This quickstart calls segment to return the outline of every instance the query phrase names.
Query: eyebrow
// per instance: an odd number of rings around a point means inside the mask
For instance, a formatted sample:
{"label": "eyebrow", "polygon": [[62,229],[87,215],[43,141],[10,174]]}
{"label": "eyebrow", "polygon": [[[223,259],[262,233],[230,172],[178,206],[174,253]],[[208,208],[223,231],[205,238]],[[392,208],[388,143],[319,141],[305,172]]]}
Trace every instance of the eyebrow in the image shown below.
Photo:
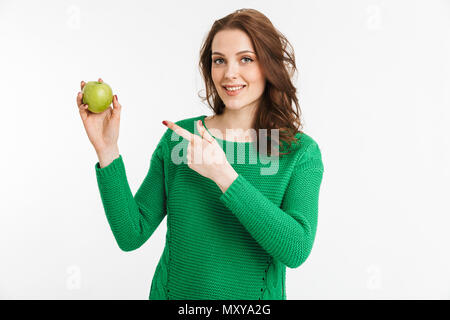
{"label": "eyebrow", "polygon": [[[248,52],[255,54],[255,52],[248,50],[242,50],[244,51],[237,52],[236,55],[237,55]],[[219,52],[212,52],[211,56],[212,55],[216,54],[219,55],[223,56],[225,55]]]}

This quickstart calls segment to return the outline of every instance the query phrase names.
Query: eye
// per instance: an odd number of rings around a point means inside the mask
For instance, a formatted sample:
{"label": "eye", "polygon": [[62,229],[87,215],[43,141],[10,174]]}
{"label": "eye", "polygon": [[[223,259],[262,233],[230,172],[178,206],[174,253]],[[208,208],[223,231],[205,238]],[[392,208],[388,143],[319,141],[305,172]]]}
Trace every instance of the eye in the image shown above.
{"label": "eye", "polygon": [[[244,57],[240,60],[247,59],[250,61],[247,63],[253,62],[253,59],[252,59],[248,57]],[[217,58],[219,59],[214,59],[213,62],[215,64],[220,64],[216,62],[218,61],[221,60],[224,60],[221,58]]]}

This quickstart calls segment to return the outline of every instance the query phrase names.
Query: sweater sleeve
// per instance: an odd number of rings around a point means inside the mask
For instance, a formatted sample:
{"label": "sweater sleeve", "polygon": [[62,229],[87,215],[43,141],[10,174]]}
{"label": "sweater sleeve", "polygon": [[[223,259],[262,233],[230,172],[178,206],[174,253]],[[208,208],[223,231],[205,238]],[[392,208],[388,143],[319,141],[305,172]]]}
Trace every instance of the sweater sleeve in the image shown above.
{"label": "sweater sleeve", "polygon": [[98,161],[95,166],[96,175],[101,198],[108,222],[119,247],[124,251],[132,251],[142,246],[153,233],[166,215],[166,200],[164,178],[164,167],[162,157],[162,144],[161,140],[152,155],[148,172],[145,178],[134,197],[130,189],[127,179],[124,163],[121,155],[106,167],[101,168]]}
{"label": "sweater sleeve", "polygon": [[323,165],[320,150],[315,143],[309,146],[296,164],[285,193],[281,206],[277,206],[268,199],[243,176],[239,175],[222,195],[220,199],[240,221],[256,241],[272,256],[290,268],[297,268],[306,260],[311,251],[315,236],[318,218],[318,208],[319,192],[323,174]]}

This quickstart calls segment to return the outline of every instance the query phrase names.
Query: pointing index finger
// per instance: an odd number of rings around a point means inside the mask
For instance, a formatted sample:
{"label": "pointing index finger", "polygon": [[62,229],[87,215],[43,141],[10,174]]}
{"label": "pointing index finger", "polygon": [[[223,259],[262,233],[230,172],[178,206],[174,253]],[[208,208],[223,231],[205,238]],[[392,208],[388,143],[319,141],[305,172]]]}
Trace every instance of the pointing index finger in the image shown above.
{"label": "pointing index finger", "polygon": [[193,136],[193,134],[183,128],[182,128],[174,123],[166,120],[165,123],[167,127],[176,132],[176,133],[184,138],[190,142],[192,140]]}

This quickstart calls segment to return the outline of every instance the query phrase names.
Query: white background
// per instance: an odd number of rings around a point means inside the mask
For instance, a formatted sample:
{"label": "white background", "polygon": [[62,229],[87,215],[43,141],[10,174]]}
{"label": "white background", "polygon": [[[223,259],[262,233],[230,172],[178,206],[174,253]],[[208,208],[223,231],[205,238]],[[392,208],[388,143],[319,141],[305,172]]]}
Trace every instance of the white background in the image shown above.
{"label": "white background", "polygon": [[212,113],[197,96],[203,86],[198,69],[199,49],[213,22],[240,8],[254,8],[265,14],[293,45],[299,72],[296,82],[306,131],[321,147],[325,170],[320,194],[319,221],[315,243],[309,259],[297,269],[287,269],[287,299],[450,299],[450,128],[450,1],[325,0],[317,1],[154,1],[4,1],[0,3],[0,135],[1,139],[0,264],[0,299],[148,299],[151,281],[165,242],[166,218],[147,242],[138,250],[126,253],[118,248],[104,214],[95,174],[96,154],[87,137],[75,101],[80,82],[102,79],[112,87],[123,107],[119,143],[131,189],[135,193],[147,174],[151,154],[166,128],[160,122],[165,119],[173,121]]}

